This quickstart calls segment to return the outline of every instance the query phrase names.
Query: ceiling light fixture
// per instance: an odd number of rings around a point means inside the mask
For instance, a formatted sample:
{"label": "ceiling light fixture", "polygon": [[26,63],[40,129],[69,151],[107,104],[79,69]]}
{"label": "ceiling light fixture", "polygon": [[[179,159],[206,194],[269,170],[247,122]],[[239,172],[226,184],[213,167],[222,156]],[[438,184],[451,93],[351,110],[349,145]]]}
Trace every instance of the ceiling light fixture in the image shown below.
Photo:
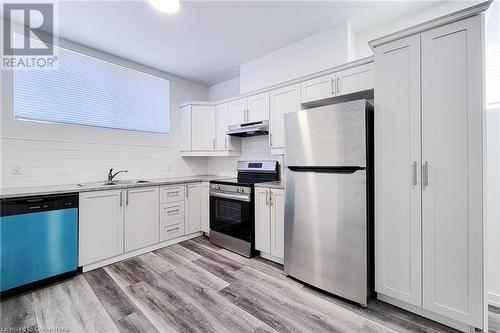
{"label": "ceiling light fixture", "polygon": [[162,12],[169,13],[169,14],[174,13],[176,13],[180,8],[180,0],[149,0],[149,2],[153,7]]}

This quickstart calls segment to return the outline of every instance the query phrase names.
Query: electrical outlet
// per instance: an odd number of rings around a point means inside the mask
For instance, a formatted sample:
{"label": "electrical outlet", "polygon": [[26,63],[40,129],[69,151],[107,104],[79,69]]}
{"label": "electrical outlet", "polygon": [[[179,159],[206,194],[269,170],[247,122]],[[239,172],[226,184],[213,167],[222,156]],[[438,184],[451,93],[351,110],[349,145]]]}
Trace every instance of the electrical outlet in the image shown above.
{"label": "electrical outlet", "polygon": [[11,165],[11,174],[22,174],[22,168],[21,164],[15,164]]}

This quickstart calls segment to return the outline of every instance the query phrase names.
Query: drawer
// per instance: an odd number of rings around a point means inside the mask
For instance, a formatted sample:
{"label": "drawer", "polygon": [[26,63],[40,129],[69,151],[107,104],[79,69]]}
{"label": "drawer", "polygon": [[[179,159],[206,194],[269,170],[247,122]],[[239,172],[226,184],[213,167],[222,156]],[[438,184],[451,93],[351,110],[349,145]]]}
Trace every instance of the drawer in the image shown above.
{"label": "drawer", "polygon": [[160,203],[165,203],[179,201],[184,200],[185,188],[184,184],[179,185],[163,187],[160,188]]}
{"label": "drawer", "polygon": [[160,219],[161,223],[165,223],[165,225],[171,225],[179,222],[175,222],[176,220],[184,218],[184,201],[179,201],[172,203],[164,203],[160,205]]}
{"label": "drawer", "polygon": [[168,225],[161,223],[160,230],[160,241],[164,241],[184,236],[184,220],[182,219],[177,219],[175,224],[171,225]]}

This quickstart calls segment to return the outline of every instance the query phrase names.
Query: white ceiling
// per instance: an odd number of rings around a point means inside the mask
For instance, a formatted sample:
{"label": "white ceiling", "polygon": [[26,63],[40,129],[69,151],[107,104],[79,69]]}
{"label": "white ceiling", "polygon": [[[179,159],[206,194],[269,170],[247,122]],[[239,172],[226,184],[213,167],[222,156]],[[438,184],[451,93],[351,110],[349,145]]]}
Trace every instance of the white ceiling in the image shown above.
{"label": "white ceiling", "polygon": [[214,84],[239,75],[239,65],[342,22],[350,21],[356,32],[371,28],[412,13],[432,4],[428,1],[260,1],[247,2],[237,1],[181,1],[181,11],[172,15],[160,13],[146,2],[137,1],[70,1],[59,3],[59,35],[64,38],[164,71],[208,85]]}

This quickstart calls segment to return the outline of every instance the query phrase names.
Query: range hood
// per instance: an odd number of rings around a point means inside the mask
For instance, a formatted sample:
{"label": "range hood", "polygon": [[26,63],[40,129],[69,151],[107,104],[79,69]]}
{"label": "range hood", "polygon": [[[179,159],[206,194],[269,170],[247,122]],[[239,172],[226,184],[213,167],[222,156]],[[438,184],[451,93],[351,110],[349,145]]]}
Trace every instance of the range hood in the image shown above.
{"label": "range hood", "polygon": [[234,125],[230,125],[228,131],[225,133],[228,135],[243,137],[253,136],[260,135],[264,135],[268,134],[268,120],[263,120],[265,121],[254,122]]}

